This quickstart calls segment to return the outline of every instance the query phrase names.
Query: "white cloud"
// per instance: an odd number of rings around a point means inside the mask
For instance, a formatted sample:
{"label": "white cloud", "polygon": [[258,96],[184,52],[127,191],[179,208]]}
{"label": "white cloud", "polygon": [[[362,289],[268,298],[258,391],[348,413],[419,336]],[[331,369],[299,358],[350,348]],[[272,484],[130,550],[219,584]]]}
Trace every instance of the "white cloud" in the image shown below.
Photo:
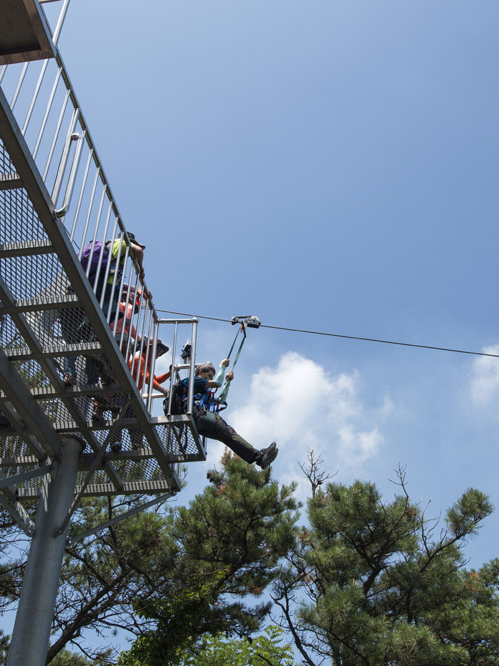
{"label": "white cloud", "polygon": [[[470,387],[471,399],[475,406],[482,407],[486,407],[497,400],[499,396],[499,359],[488,357],[479,357],[474,360],[471,375]],[[483,348],[484,353],[499,354],[499,344]]]}
{"label": "white cloud", "polygon": [[[312,449],[323,458],[326,471],[333,473],[339,469],[343,478],[344,473],[357,475],[362,465],[377,454],[383,441],[378,425],[393,411],[393,405],[389,397],[385,397],[382,404],[373,409],[366,407],[359,398],[360,378],[357,371],[332,375],[317,363],[294,352],[288,352],[281,357],[276,368],[262,367],[252,377],[249,395],[245,401],[227,412],[227,421],[257,449],[267,445],[275,439],[280,451],[274,467],[281,481],[300,480],[302,473],[297,464],[306,462],[307,449]],[[209,452],[209,463],[216,464],[220,457],[223,446],[210,441]]]}

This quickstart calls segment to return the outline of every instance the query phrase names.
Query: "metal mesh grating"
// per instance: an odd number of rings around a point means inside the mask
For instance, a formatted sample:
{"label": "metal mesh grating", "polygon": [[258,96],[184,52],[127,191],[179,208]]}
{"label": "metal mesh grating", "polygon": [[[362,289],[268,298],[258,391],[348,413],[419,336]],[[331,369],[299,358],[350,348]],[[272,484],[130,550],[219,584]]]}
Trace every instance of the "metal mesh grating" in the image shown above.
{"label": "metal mesh grating", "polygon": [[[64,65],[54,61],[54,88],[48,73],[35,93],[38,67],[31,67],[25,76],[18,67],[9,68],[1,83],[8,100],[3,99],[0,150],[0,420],[0,477],[5,497],[36,498],[52,463],[57,458],[61,441],[57,434],[76,437],[84,446],[76,492],[86,495],[152,493],[179,489],[179,463],[205,459],[205,452],[189,416],[152,418],[153,400],[159,396],[152,378],[156,371],[155,347],[160,323],[169,325],[169,333],[160,336],[169,343],[175,375],[194,369],[196,320],[164,320],[160,322],[137,266],[138,252],[129,239],[76,100],[65,76],[59,77]],[[78,256],[96,240],[101,241],[114,256],[90,283],[84,280]],[[180,360],[179,324],[189,324],[192,343],[192,361]],[[134,378],[126,369],[134,357],[136,361]],[[14,490],[6,488],[9,477],[16,477]],[[91,252],[87,274],[94,268]],[[101,309],[89,292],[93,288]]]}
{"label": "metal mesh grating", "polygon": [[[46,235],[43,228],[38,219],[25,191],[21,189],[9,189],[5,190],[0,190],[0,219],[3,221],[0,229],[0,244],[21,242],[29,240],[46,239]],[[4,176],[5,172],[0,172]]]}
{"label": "metal mesh grating", "polygon": [[127,482],[156,481],[160,481],[164,478],[155,458],[148,458],[135,463],[128,461],[118,461],[115,465],[116,470],[122,479]]}
{"label": "metal mesh grating", "polygon": [[170,458],[175,461],[190,461],[205,460],[206,453],[199,439],[192,421],[184,416],[185,420],[179,423],[172,421],[167,424],[156,425],[156,429],[161,440]]}
{"label": "metal mesh grating", "polygon": [[[108,471],[102,468],[95,471],[89,478],[87,470],[80,470],[77,477],[76,488],[77,493],[84,487],[83,495],[100,494],[103,488],[105,494],[127,494],[141,492],[155,492],[168,489],[168,485],[160,468],[151,451],[146,449],[140,458],[138,453],[135,460],[114,460],[111,464],[114,471],[118,474],[121,484],[118,490],[114,484]],[[44,481],[42,475],[34,478],[24,480],[18,484],[17,491],[20,497],[34,497],[39,493]],[[2,467],[0,478],[15,475],[27,470],[27,464],[20,463]],[[9,447],[10,458],[14,461],[14,453],[18,454],[16,460],[20,460],[22,448],[16,444]],[[10,440],[16,440],[13,436]]]}
{"label": "metal mesh grating", "polygon": [[68,279],[61,270],[61,266],[55,254],[43,255],[12,257],[4,257],[0,264],[0,277],[8,283],[15,299],[28,299],[36,297],[56,297],[64,295],[68,285]]}
{"label": "metal mesh grating", "polygon": [[[0,219],[2,223],[0,227],[0,244],[21,242],[29,240],[46,239],[47,235],[37,215],[26,191],[22,188],[0,189]],[[0,178],[7,181],[17,176],[17,171],[0,138]]]}
{"label": "metal mesh grating", "polygon": [[[40,365],[36,360],[31,359],[27,361],[20,361],[12,360],[12,365],[18,372],[26,384],[30,388],[39,388],[43,387],[46,388],[50,387],[50,382]],[[46,411],[50,412],[50,408],[48,406]],[[26,348],[24,345],[22,349]]]}
{"label": "metal mesh grating", "polygon": [[[21,459],[31,455],[31,451],[25,441],[20,436],[9,436],[4,438],[0,439],[0,448],[1,458],[5,461],[5,465],[1,471],[3,477],[19,473],[22,468]],[[21,461],[19,465],[8,465],[8,461],[14,461],[16,460]]]}
{"label": "metal mesh grating", "polygon": [[18,345],[23,338],[11,318],[8,314],[0,314],[0,347],[6,351],[13,348],[16,344]]}

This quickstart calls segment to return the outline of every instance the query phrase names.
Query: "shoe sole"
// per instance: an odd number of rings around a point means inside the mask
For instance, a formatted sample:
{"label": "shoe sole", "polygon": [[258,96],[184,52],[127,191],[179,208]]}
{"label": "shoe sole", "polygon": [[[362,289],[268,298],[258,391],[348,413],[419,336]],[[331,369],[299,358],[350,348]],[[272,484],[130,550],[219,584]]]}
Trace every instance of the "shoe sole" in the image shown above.
{"label": "shoe sole", "polygon": [[278,448],[275,446],[273,450],[271,451],[265,456],[260,464],[261,469],[265,469],[270,466],[277,456],[278,452]]}

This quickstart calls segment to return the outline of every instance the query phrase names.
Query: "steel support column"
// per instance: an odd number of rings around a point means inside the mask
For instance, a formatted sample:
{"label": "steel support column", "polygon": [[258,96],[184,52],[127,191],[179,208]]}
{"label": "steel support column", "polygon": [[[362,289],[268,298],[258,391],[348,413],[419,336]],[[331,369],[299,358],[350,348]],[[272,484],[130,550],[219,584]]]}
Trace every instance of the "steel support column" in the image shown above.
{"label": "steel support column", "polygon": [[81,447],[80,441],[69,437],[62,437],[63,443],[60,459],[56,462],[51,476],[47,475],[39,505],[35,525],[35,531],[30,548],[12,640],[7,660],[7,666],[44,666],[47,652],[67,534],[67,527],[61,535],[55,536],[57,530],[62,523],[71,505],[74,493]]}

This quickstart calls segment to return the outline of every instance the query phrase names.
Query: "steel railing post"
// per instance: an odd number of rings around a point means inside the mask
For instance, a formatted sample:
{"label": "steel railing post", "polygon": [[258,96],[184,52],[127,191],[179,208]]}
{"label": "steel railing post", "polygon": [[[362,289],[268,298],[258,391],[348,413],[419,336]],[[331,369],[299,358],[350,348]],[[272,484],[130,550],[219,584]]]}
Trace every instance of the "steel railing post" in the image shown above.
{"label": "steel railing post", "polygon": [[189,375],[188,405],[187,412],[188,414],[192,414],[194,391],[195,363],[196,346],[197,336],[197,325],[198,321],[195,317],[192,321],[192,345],[190,362]]}

